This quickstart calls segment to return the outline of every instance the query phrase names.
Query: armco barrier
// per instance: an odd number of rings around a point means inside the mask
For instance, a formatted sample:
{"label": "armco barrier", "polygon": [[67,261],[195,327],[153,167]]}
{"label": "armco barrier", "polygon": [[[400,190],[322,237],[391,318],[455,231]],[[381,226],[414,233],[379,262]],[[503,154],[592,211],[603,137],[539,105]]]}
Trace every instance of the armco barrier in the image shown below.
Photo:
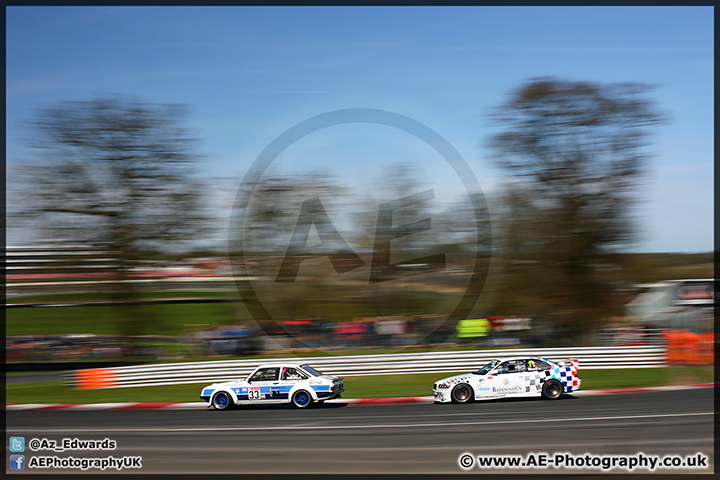
{"label": "armco barrier", "polygon": [[537,348],[426,352],[373,355],[308,357],[294,357],[270,359],[255,359],[161,364],[95,369],[91,372],[80,370],[74,373],[70,379],[79,388],[118,388],[206,383],[234,380],[248,375],[258,364],[285,362],[308,364],[327,374],[345,376],[467,372],[478,368],[494,358],[517,356],[537,356],[559,361],[570,357],[579,359],[581,369],[649,368],[665,366],[666,354],[664,347],[650,346],[631,347],[589,347],[542,349]]}

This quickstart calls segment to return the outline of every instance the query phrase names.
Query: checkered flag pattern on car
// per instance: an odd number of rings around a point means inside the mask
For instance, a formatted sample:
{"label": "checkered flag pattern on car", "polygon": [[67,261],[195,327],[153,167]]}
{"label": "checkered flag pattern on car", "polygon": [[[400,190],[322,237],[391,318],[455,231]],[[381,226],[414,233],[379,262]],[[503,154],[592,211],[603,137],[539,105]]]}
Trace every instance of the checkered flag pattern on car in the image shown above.
{"label": "checkered flag pattern on car", "polygon": [[445,382],[451,390],[456,384],[462,383],[470,381],[470,377],[460,377],[462,378],[458,378],[450,380],[446,382]]}
{"label": "checkered flag pattern on car", "polygon": [[550,376],[560,380],[564,387],[566,392],[572,392],[574,387],[578,387],[577,368],[578,363],[577,359],[572,359],[570,362],[570,366],[564,365],[553,365],[550,371]]}
{"label": "checkered flag pattern on car", "polygon": [[526,386],[526,392],[538,392],[542,389],[542,384],[541,379],[547,375],[543,372],[530,372],[528,378],[528,382]]}

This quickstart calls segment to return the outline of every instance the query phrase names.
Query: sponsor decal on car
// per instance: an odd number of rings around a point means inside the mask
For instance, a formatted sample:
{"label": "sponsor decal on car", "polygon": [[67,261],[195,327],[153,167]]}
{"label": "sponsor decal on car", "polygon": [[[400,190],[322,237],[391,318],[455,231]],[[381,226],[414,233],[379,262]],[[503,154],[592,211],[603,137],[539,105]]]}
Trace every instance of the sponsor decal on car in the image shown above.
{"label": "sponsor decal on car", "polygon": [[518,392],[523,391],[523,388],[519,386],[515,386],[511,387],[493,387],[492,390],[495,393],[503,394],[514,393]]}

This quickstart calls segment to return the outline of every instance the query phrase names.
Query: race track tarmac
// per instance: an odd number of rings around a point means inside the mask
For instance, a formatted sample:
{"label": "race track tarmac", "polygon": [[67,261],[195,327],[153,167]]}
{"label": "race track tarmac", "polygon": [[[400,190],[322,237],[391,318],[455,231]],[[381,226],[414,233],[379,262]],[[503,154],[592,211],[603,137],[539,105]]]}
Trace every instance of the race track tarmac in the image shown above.
{"label": "race track tarmac", "polygon": [[[432,474],[463,473],[458,461],[461,455],[498,455],[538,453],[584,455],[693,455],[699,453],[708,456],[708,468],[659,470],[654,473],[714,472],[713,387],[682,390],[595,396],[567,395],[556,401],[537,399],[500,400],[463,405],[439,404],[394,405],[350,405],[341,402],[303,410],[285,406],[246,407],[230,411],[193,410],[7,411],[7,436],[24,436],[28,444],[34,438],[60,441],[64,438],[116,440],[118,447],[114,451],[35,452],[25,450],[26,462],[38,455],[68,457],[142,456],[142,469],[123,473],[277,473],[356,474],[379,473]],[[495,468],[480,470],[476,464],[470,471],[516,473],[607,473],[597,468],[553,468],[525,467],[511,470]],[[45,470],[41,473],[76,473],[68,470]],[[632,473],[649,473],[648,469],[636,469]]]}

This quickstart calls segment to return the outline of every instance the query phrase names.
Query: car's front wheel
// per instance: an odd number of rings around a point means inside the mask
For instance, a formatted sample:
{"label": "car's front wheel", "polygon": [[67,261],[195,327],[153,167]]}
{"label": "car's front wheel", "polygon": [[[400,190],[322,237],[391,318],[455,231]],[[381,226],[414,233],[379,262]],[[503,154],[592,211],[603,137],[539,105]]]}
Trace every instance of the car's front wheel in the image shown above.
{"label": "car's front wheel", "polygon": [[226,410],[230,408],[233,403],[231,398],[229,394],[225,392],[218,392],[213,396],[212,403],[214,409],[219,410]]}
{"label": "car's front wheel", "polygon": [[554,380],[549,380],[544,383],[542,389],[542,394],[543,398],[551,400],[559,398],[563,392],[563,387],[561,383],[557,380],[553,379]]}
{"label": "car's front wheel", "polygon": [[455,386],[452,391],[451,395],[451,399],[453,403],[461,404],[469,402],[472,398],[472,388],[467,384],[462,383]]}
{"label": "car's front wheel", "polygon": [[307,391],[303,390],[299,390],[293,394],[292,398],[292,402],[295,407],[300,408],[306,408],[312,405],[313,401],[311,395]]}

